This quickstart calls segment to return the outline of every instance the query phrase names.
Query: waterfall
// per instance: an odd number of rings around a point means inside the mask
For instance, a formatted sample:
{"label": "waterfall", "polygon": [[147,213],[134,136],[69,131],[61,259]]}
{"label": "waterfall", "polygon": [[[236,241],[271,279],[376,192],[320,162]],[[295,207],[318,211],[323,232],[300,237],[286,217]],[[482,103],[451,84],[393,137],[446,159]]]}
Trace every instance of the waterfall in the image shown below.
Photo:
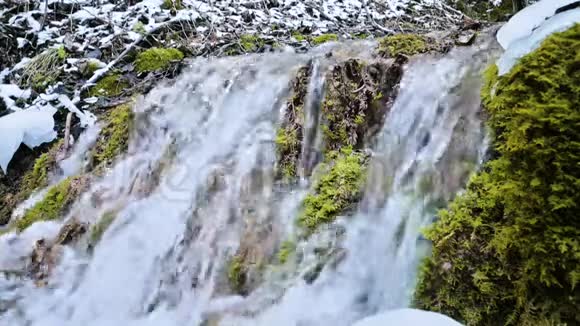
{"label": "waterfall", "polygon": [[[455,195],[481,162],[486,143],[479,102],[479,74],[493,53],[491,37],[475,47],[456,49],[441,57],[423,56],[412,59],[406,66],[398,95],[371,147],[369,170],[363,198],[351,217],[343,217],[296,245],[302,257],[295,265],[267,270],[248,296],[235,296],[226,290],[227,263],[244,242],[261,243],[257,257],[273,255],[279,244],[296,230],[295,219],[312,182],[307,178],[321,146],[316,128],[324,82],[324,71],[344,58],[355,56],[369,61],[369,43],[329,45],[311,53],[298,55],[286,53],[193,61],[190,68],[174,81],[162,84],[135,103],[136,121],[128,152],[77,200],[63,221],[38,222],[20,234],[9,233],[0,237],[0,271],[19,270],[36,239],[55,237],[59,227],[72,217],[91,224],[112,211],[116,217],[96,246],[88,250],[82,245],[59,247],[59,259],[43,287],[21,275],[0,276],[0,325],[66,326],[161,325],[347,325],[380,311],[409,306],[419,259],[428,253],[428,245],[420,236],[420,229],[430,223],[436,211]],[[300,161],[302,182],[283,184],[275,179],[276,131],[296,72],[306,64],[311,67],[305,116],[306,133]],[[326,265],[318,265],[313,251],[329,244],[338,252]],[[303,279],[314,265],[319,277],[308,282]]]}

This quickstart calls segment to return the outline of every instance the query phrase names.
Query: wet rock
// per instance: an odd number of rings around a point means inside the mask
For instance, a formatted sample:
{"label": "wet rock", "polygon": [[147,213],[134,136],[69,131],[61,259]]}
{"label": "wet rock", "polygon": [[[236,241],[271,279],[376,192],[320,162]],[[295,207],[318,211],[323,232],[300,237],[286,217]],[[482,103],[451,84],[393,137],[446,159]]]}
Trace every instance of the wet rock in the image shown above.
{"label": "wet rock", "polygon": [[76,240],[87,232],[88,225],[84,223],[81,223],[75,219],[72,219],[64,225],[59,232],[55,243],[59,245],[65,245],[70,243]]}
{"label": "wet rock", "polygon": [[455,41],[456,44],[462,46],[467,46],[473,44],[476,38],[477,34],[475,31],[469,30],[467,31],[461,31],[456,38]]}
{"label": "wet rock", "polygon": [[31,278],[35,280],[35,284],[40,287],[46,285],[46,280],[50,275],[57,261],[59,252],[58,248],[51,245],[43,239],[37,241],[31,254],[28,266],[27,267],[27,273]]}
{"label": "wet rock", "polygon": [[95,49],[90,51],[89,50],[86,54],[86,57],[89,58],[100,59],[102,57],[102,53],[99,49]]}

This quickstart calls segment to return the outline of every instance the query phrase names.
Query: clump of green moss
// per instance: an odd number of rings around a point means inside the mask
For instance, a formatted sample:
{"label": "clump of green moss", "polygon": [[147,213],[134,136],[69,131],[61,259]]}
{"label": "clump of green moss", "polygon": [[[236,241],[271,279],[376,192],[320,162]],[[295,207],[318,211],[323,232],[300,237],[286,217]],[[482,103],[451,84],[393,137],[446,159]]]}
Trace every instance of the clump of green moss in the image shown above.
{"label": "clump of green moss", "polygon": [[105,120],[106,125],[102,129],[98,140],[93,151],[93,166],[106,165],[110,164],[116,157],[122,153],[126,152],[128,148],[129,136],[133,123],[133,113],[129,104],[123,104],[112,109],[109,113]]}
{"label": "clump of green moss", "polygon": [[292,86],[293,93],[286,105],[286,109],[282,126],[278,129],[275,141],[276,144],[278,175],[287,181],[292,179],[297,176],[297,165],[300,155],[302,146],[304,114],[304,104],[306,96],[310,73],[310,66],[304,66],[299,69],[296,76],[293,81]]}
{"label": "clump of green moss", "polygon": [[142,35],[145,35],[146,33],[145,25],[140,21],[139,21],[133,26],[132,31],[133,31]]}
{"label": "clump of green moss", "polygon": [[311,43],[316,46],[327,42],[338,41],[338,36],[335,34],[324,34],[317,36],[313,37]]}
{"label": "clump of green moss", "polygon": [[379,85],[380,71],[384,68],[379,65],[373,67],[374,74],[369,73],[369,66],[357,60],[352,59],[333,67],[327,78],[328,82],[326,86],[326,92],[322,107],[322,113],[324,120],[322,127],[325,142],[326,150],[339,150],[344,147],[350,146],[356,149],[361,148],[364,135],[373,125],[380,112],[375,105],[383,98]]}
{"label": "clump of green moss", "polygon": [[280,264],[285,264],[288,260],[291,255],[296,251],[296,246],[295,242],[289,240],[285,240],[287,241],[282,242],[279,249],[277,257]]}
{"label": "clump of green moss", "polygon": [[[298,137],[296,129],[291,129],[279,128],[277,134],[275,141],[277,150],[277,152],[279,157],[284,158],[290,156],[293,158],[298,156],[300,151],[301,143]],[[293,160],[282,159],[279,164],[281,164],[280,168],[283,178],[290,179],[296,176],[296,162]]]}
{"label": "clump of green moss", "polygon": [[355,203],[360,197],[365,180],[366,174],[366,159],[364,155],[346,148],[340,153],[329,153],[329,157],[335,157],[334,163],[329,172],[321,177],[314,186],[314,193],[307,196],[304,201],[303,206],[303,210],[298,220],[299,225],[303,227],[310,233],[314,232],[320,225],[332,222],[339,215]]}
{"label": "clump of green moss", "polygon": [[387,36],[380,40],[378,51],[380,55],[387,57],[395,57],[399,55],[403,55],[410,56],[428,51],[428,45],[424,37],[416,34],[397,34],[395,35]]}
{"label": "clump of green moss", "polygon": [[43,199],[26,212],[24,216],[16,222],[15,226],[18,231],[22,231],[37,221],[45,221],[58,219],[61,215],[68,207],[74,199],[73,193],[71,189],[73,178],[69,177],[51,188],[47,193]]}
{"label": "clump of green moss", "polygon": [[61,140],[54,144],[48,152],[41,155],[37,158],[31,171],[30,171],[24,175],[18,196],[18,200],[23,200],[36,190],[48,186],[49,178],[49,172],[54,170],[56,163],[56,158],[58,151],[62,148],[63,141]]}
{"label": "clump of green moss", "polygon": [[228,280],[230,287],[235,293],[240,294],[245,294],[246,288],[245,290],[247,278],[246,272],[247,274],[246,268],[244,264],[243,257],[236,255],[230,261],[228,265]]}
{"label": "clump of green moss", "polygon": [[117,96],[121,94],[129,85],[123,78],[123,77],[117,74],[112,74],[102,78],[95,86],[93,86],[89,93],[90,96]]}
{"label": "clump of green moss", "polygon": [[85,75],[89,77],[93,75],[96,70],[100,69],[100,67],[98,63],[94,61],[89,61],[86,67],[85,71]]}
{"label": "clump of green moss", "polygon": [[168,68],[172,62],[182,60],[184,57],[183,53],[177,49],[171,48],[151,48],[138,54],[135,63],[136,70],[139,72],[149,72],[161,70]]}
{"label": "clump of green moss", "polygon": [[179,10],[183,9],[182,1],[180,0],[164,0],[161,6],[162,9],[172,9]]}
{"label": "clump of green moss", "polygon": [[245,34],[240,37],[240,44],[244,51],[247,52],[256,52],[260,50],[265,44],[264,40],[257,35],[247,34]]}
{"label": "clump of green moss", "polygon": [[109,212],[104,213],[97,223],[91,228],[90,239],[90,243],[94,245],[99,241],[104,233],[114,220],[116,216],[116,213],[112,211],[107,211]]}
{"label": "clump of green moss", "polygon": [[290,35],[299,42],[303,42],[303,41],[307,40],[306,36],[305,36],[301,33],[297,31],[295,31]]}
{"label": "clump of green moss", "polygon": [[366,39],[370,37],[371,35],[367,33],[359,33],[355,35],[354,34],[354,38],[359,39]]}
{"label": "clump of green moss", "polygon": [[440,311],[470,325],[506,325],[579,324],[580,310],[580,164],[580,66],[578,62],[580,50],[580,24],[566,31],[554,34],[545,40],[538,49],[525,56],[505,75],[497,77],[497,68],[490,68],[486,75],[482,98],[489,116],[488,122],[494,133],[495,159],[487,163],[484,170],[470,180],[466,192],[455,199],[448,209],[440,212],[438,220],[425,234],[433,243],[433,255],[424,263],[415,298],[418,306],[426,309]]}
{"label": "clump of green moss", "polygon": [[62,60],[66,59],[68,55],[64,47],[65,46],[61,46],[57,48],[57,56]]}

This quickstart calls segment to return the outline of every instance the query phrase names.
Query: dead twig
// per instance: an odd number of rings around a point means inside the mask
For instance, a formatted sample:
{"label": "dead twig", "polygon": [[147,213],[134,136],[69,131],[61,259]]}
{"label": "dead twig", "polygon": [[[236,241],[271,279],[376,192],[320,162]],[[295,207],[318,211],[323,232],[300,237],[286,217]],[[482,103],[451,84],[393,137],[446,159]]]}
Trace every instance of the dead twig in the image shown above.
{"label": "dead twig", "polygon": [[66,157],[66,155],[70,145],[70,133],[72,118],[73,113],[69,111],[66,117],[65,133],[64,136],[64,153]]}

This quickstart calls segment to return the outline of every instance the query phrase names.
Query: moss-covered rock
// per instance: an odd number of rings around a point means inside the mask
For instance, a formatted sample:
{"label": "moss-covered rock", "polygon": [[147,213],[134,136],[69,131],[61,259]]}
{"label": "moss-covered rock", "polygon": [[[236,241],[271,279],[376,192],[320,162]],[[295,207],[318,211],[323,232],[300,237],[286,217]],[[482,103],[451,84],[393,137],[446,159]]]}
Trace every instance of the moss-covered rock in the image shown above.
{"label": "moss-covered rock", "polygon": [[366,179],[366,158],[364,155],[345,148],[339,154],[338,152],[328,153],[328,158],[334,162],[329,172],[321,177],[314,185],[314,192],[306,197],[303,204],[303,208],[297,223],[309,233],[313,233],[320,225],[334,221],[338,215],[342,213],[355,204],[359,200],[362,193],[362,188]]}
{"label": "moss-covered rock", "polygon": [[123,104],[112,109],[104,119],[105,125],[101,131],[97,142],[93,150],[92,161],[92,166],[95,167],[110,164],[119,155],[127,151],[128,147],[129,137],[133,124],[133,118],[134,116],[130,104]]}
{"label": "moss-covered rock", "polygon": [[399,55],[403,55],[410,56],[426,52],[429,50],[429,46],[425,37],[415,34],[394,34],[396,35],[387,36],[380,40],[378,51],[381,56],[386,57],[396,57]]}
{"label": "moss-covered rock", "polygon": [[48,186],[49,180],[49,173],[55,171],[58,153],[62,150],[63,141],[59,139],[51,148],[48,152],[42,154],[36,159],[32,170],[25,174],[17,198],[19,201],[25,199],[33,193],[34,191]]}
{"label": "moss-covered rock", "polygon": [[493,144],[495,159],[487,163],[486,168],[469,182],[466,192],[455,199],[448,209],[440,212],[438,220],[425,234],[433,243],[433,255],[424,264],[416,293],[416,302],[419,307],[443,312],[470,325],[575,325],[580,323],[580,190],[580,67],[580,24],[567,31],[554,34],[544,41],[538,49],[527,55],[506,75],[497,78],[497,69],[492,67],[487,71],[482,100],[489,114],[488,122],[494,133]]}
{"label": "moss-covered rock", "polygon": [[291,33],[291,35],[296,41],[301,42],[306,41],[307,39],[307,37],[300,32],[299,31],[295,31]]}
{"label": "moss-covered rock", "polygon": [[135,63],[135,67],[138,72],[149,72],[163,70],[170,67],[171,63],[175,62],[180,61],[184,58],[184,54],[177,49],[171,48],[151,48],[138,54]]}
{"label": "moss-covered rock", "polygon": [[246,283],[247,277],[246,273],[247,273],[246,267],[244,263],[243,257],[237,255],[232,258],[228,264],[228,281],[231,289],[234,292],[241,295],[247,295]]}
{"label": "moss-covered rock", "polygon": [[68,209],[73,202],[86,187],[87,181],[85,177],[80,176],[78,177],[70,177],[62,181],[48,190],[48,191],[42,200],[35,204],[33,207],[26,211],[23,217],[16,221],[15,227],[18,231],[22,231],[34,223],[40,221],[54,220],[60,218]]}
{"label": "moss-covered rock", "polygon": [[264,40],[260,37],[257,35],[247,34],[245,34],[240,37],[240,44],[242,48],[245,52],[258,52],[265,44]]}
{"label": "moss-covered rock", "polygon": [[163,2],[161,6],[162,9],[170,9],[179,10],[183,9],[183,5],[181,0],[163,0]]}
{"label": "moss-covered rock", "polygon": [[303,135],[304,113],[304,108],[311,68],[310,66],[305,66],[300,68],[293,82],[292,87],[293,93],[291,97],[287,102],[284,120],[280,128],[278,129],[275,141],[276,143],[278,167],[277,171],[279,176],[286,180],[290,180],[297,176],[297,166],[301,151]]}
{"label": "moss-covered rock", "polygon": [[129,85],[127,81],[119,74],[111,74],[100,79],[91,89],[89,93],[90,96],[107,96],[112,97],[120,95]]}
{"label": "moss-covered rock", "polygon": [[314,46],[329,42],[338,41],[338,36],[335,34],[321,34],[323,35],[316,36],[312,38],[311,42]]}
{"label": "moss-covered rock", "polygon": [[99,242],[101,238],[104,233],[112,223],[116,216],[116,212],[112,211],[107,211],[109,212],[104,213],[98,221],[91,227],[90,236],[89,240],[91,245],[94,245]]}
{"label": "moss-covered rock", "polygon": [[361,149],[366,138],[372,137],[379,129],[387,112],[391,106],[398,91],[398,84],[402,75],[402,66],[404,60],[400,59],[389,66],[382,62],[367,64],[355,59],[351,59],[333,67],[327,78],[325,97],[322,106],[322,129],[324,137],[326,151],[339,150],[344,147],[351,147],[355,149]]}
{"label": "moss-covered rock", "polygon": [[296,243],[292,241],[288,240],[285,241],[280,244],[280,248],[277,255],[278,262],[281,264],[285,264],[288,260],[294,253],[296,250]]}

